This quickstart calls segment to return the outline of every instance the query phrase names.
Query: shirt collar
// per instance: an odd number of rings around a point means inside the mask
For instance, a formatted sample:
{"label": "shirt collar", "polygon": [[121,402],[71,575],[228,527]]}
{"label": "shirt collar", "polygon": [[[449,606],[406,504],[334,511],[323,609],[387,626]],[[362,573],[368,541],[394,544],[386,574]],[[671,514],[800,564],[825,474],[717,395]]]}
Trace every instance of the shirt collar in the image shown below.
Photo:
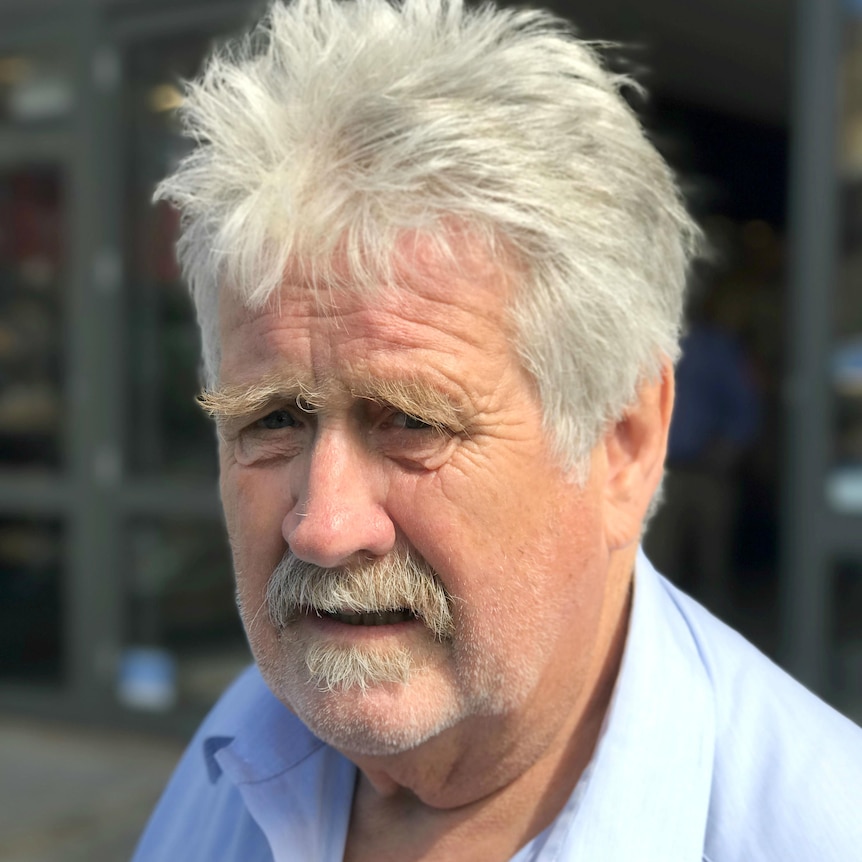
{"label": "shirt collar", "polygon": [[222,701],[229,708],[218,712],[207,728],[202,740],[203,755],[210,780],[214,783],[224,770],[236,784],[266,781],[296,766],[324,746],[269,690],[256,668],[250,668],[233,685]]}
{"label": "shirt collar", "polygon": [[637,558],[631,618],[619,676],[594,758],[572,798],[578,803],[566,809],[568,823],[558,823],[548,841],[559,846],[558,858],[615,860],[658,859],[669,862],[702,858],[712,780],[715,734],[713,691],[692,635],[665,584],[641,551]]}

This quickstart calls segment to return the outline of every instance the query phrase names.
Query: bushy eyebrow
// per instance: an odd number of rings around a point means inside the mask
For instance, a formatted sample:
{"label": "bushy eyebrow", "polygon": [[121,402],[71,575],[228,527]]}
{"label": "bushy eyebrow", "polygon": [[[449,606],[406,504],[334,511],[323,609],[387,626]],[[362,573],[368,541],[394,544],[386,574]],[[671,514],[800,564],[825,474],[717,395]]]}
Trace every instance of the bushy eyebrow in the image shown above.
{"label": "bushy eyebrow", "polygon": [[297,379],[280,379],[271,381],[265,380],[258,384],[244,385],[230,385],[215,389],[204,389],[196,398],[199,406],[218,423],[230,420],[246,418],[258,414],[271,405],[278,403],[295,403],[303,409],[312,410],[322,406],[324,400],[321,394]]}
{"label": "bushy eyebrow", "polygon": [[[273,404],[295,404],[304,412],[316,412],[340,397],[337,393],[340,387],[325,384],[321,387],[312,387],[300,380],[280,378],[249,385],[232,385],[202,391],[197,398],[198,405],[220,425],[260,414]],[[422,381],[369,379],[350,386],[349,396],[389,406],[431,425],[454,431],[462,431],[466,428],[464,408],[446,393]]]}
{"label": "bushy eyebrow", "polygon": [[362,398],[390,407],[442,429],[459,432],[466,429],[466,412],[462,404],[455,401],[445,392],[423,381],[415,380],[394,380],[372,379],[352,386],[351,393],[355,398]]}

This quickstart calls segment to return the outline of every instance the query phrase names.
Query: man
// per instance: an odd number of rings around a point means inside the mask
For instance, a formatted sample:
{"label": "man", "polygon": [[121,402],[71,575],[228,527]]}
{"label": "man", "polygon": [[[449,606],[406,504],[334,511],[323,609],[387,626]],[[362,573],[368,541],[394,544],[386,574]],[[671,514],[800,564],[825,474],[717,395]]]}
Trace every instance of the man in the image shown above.
{"label": "man", "polygon": [[274,5],[263,33],[214,59],[188,92],[183,115],[198,147],[159,191],[185,214],[179,251],[199,313],[208,383],[201,400],[218,425],[223,503],[235,561],[239,608],[257,664],[227,692],[191,743],[139,846],[136,860],[655,860],[850,859],[862,844],[858,781],[862,750],[859,733],[655,573],[637,546],[662,473],[686,269],[698,240],[668,171],[618,92],[627,82],[604,71],[593,51],[540,12],[465,11],[457,0],[409,0],[399,9],[379,0]]}

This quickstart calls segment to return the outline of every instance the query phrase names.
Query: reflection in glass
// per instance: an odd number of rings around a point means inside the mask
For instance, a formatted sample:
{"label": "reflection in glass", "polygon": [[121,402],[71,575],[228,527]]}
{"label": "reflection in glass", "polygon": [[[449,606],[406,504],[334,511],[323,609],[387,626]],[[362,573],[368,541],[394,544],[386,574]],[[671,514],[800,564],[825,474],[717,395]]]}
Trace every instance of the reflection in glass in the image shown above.
{"label": "reflection in glass", "polygon": [[60,441],[59,437],[61,404],[60,381],[60,282],[63,253],[62,219],[63,193],[60,170],[50,167],[32,166],[0,172],[0,465],[27,465],[58,466],[60,459]]}
{"label": "reflection in glass", "polygon": [[0,523],[0,679],[58,683],[61,677],[62,607],[62,539],[60,528],[55,523],[4,519]]}
{"label": "reflection in glass", "polygon": [[177,134],[176,109],[182,100],[177,81],[194,74],[209,45],[209,38],[193,37],[142,46],[131,52],[128,65],[129,102],[133,107],[129,160],[130,216],[130,269],[129,336],[132,379],[129,402],[130,460],[133,471],[150,475],[157,473],[210,477],[216,476],[215,437],[209,422],[198,409],[193,398],[201,387],[198,374],[200,345],[192,308],[176,264],[174,246],[178,225],[177,213],[169,205],[151,205],[153,188],[187,150],[187,143]]}
{"label": "reflection in glass", "polygon": [[52,53],[35,54],[16,53],[12,54],[0,54],[0,123],[9,122],[18,125],[42,124],[63,119],[71,113],[74,103],[74,90],[69,67],[65,59]]}
{"label": "reflection in glass", "polygon": [[[153,524],[140,522],[133,525],[130,536],[131,574],[128,589],[127,649],[121,671],[143,674],[149,688],[129,684],[129,679],[119,681],[121,699],[133,706],[166,708],[176,703],[208,706],[250,659],[235,605],[232,569],[222,525],[218,523]],[[162,689],[155,688],[152,682],[156,673]]]}

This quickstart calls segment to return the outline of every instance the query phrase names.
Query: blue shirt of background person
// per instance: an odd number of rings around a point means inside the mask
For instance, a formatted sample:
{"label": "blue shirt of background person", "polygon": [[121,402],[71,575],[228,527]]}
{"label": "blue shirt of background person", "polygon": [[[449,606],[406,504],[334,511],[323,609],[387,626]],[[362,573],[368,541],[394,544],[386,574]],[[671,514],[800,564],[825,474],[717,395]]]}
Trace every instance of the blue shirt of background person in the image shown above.
{"label": "blue shirt of background person", "polygon": [[740,453],[752,442],[758,430],[760,417],[759,398],[742,348],[730,334],[711,324],[698,322],[693,325],[681,341],[682,355],[676,370],[676,399],[668,445],[668,467],[692,467],[721,470],[731,467]]}

